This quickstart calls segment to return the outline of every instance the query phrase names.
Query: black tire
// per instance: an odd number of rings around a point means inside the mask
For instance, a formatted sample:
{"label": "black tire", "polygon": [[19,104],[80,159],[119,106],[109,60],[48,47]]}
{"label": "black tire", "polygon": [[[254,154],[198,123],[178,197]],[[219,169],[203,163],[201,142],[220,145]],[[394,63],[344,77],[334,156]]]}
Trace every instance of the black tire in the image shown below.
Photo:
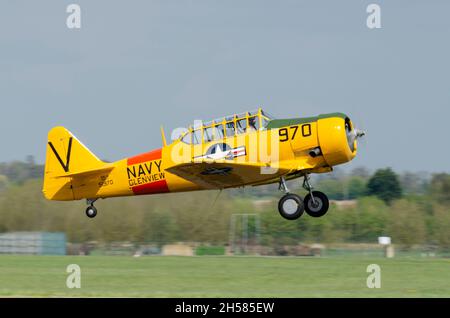
{"label": "black tire", "polygon": [[308,215],[312,217],[320,217],[326,214],[329,208],[329,201],[327,196],[323,193],[319,191],[314,191],[312,192],[316,205],[314,205],[314,203],[311,197],[311,194],[307,194],[304,199],[304,204],[305,210]]}
{"label": "black tire", "polygon": [[302,216],[302,215],[304,211],[304,206],[303,201],[301,197],[295,194],[287,194],[284,196],[279,200],[278,207],[279,212],[282,217],[288,220],[293,220],[297,219]]}
{"label": "black tire", "polygon": [[96,210],[95,206],[88,206],[86,210],[86,215],[90,218],[94,218],[97,214],[97,208]]}

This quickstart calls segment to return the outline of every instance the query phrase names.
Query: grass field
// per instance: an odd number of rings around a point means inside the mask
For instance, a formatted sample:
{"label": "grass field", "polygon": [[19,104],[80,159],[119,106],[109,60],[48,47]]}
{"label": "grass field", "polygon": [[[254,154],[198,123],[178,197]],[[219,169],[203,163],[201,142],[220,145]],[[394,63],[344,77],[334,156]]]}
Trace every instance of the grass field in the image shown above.
{"label": "grass field", "polygon": [[[0,296],[34,296],[91,297],[95,296],[112,297],[450,297],[450,259],[415,259],[403,258],[395,259],[342,257],[338,258],[226,257],[222,256],[210,257],[167,257],[155,256],[138,258],[117,256],[24,256],[1,255],[0,260]],[[81,268],[81,289],[67,289],[66,284],[66,267],[70,264],[78,264]],[[366,286],[367,266],[373,263],[381,265],[381,289],[370,289]]]}

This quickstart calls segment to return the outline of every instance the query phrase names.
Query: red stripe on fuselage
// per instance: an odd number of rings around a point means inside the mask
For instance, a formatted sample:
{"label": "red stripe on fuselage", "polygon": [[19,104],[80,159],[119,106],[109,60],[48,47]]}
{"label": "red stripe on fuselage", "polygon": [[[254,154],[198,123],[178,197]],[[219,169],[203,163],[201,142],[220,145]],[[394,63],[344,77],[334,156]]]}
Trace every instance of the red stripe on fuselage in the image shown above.
{"label": "red stripe on fuselage", "polygon": [[[158,181],[152,182],[131,187],[133,193],[137,195],[148,194],[164,193],[169,192],[166,180],[164,179]],[[127,163],[128,166],[136,165],[162,159],[162,149],[157,149],[146,153],[132,157],[128,158]],[[158,172],[165,173],[162,169]],[[162,167],[162,160],[161,164]]]}
{"label": "red stripe on fuselage", "polygon": [[153,150],[147,153],[128,158],[127,164],[129,165],[133,165],[145,162],[161,159],[162,157],[162,149],[155,149],[157,150]]}

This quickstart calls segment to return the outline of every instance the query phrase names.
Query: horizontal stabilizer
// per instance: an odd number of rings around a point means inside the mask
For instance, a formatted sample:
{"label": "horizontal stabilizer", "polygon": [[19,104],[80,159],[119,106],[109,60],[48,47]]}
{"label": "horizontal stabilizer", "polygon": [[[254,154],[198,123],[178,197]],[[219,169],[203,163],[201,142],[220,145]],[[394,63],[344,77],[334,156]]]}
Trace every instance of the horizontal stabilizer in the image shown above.
{"label": "horizontal stabilizer", "polygon": [[104,167],[97,169],[93,169],[82,171],[72,173],[57,175],[59,176],[55,176],[55,178],[77,177],[80,177],[87,176],[96,174],[105,173],[110,171],[115,167],[111,165],[111,166]]}

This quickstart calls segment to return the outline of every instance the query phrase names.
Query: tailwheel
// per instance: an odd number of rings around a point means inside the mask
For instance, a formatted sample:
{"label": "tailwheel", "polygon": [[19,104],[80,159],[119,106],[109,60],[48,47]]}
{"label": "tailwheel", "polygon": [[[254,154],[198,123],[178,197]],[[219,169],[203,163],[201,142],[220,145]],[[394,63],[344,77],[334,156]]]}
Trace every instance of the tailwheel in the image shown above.
{"label": "tailwheel", "polygon": [[329,206],[329,201],[327,196],[323,193],[319,191],[311,191],[310,193],[305,196],[304,201],[305,210],[308,215],[312,217],[320,217],[326,214],[328,210]]}
{"label": "tailwheel", "polygon": [[98,199],[86,199],[86,204],[87,202],[88,206],[86,209],[86,215],[90,218],[94,218],[97,214],[97,210],[94,205],[94,202]]}
{"label": "tailwheel", "polygon": [[91,205],[92,206],[88,206],[86,210],[86,215],[90,218],[94,218],[97,214],[97,208],[96,210],[95,206]]}
{"label": "tailwheel", "polygon": [[297,219],[303,215],[304,209],[304,205],[303,201],[301,197],[295,194],[288,193],[281,198],[278,204],[278,209],[281,216],[289,220],[293,220]]}

